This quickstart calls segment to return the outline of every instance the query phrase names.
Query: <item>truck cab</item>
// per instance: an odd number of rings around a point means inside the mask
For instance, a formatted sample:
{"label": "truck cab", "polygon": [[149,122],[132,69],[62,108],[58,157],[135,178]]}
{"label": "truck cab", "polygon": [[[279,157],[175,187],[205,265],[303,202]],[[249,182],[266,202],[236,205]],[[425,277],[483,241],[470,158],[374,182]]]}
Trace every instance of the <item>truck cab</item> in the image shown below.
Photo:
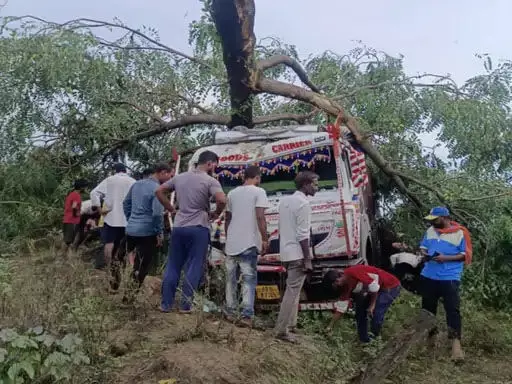
{"label": "truck cab", "polygon": [[[258,165],[262,171],[261,186],[266,192],[271,206],[265,211],[270,247],[269,252],[258,259],[257,308],[269,309],[278,304],[285,287],[286,270],[280,260],[279,247],[278,208],[280,200],[285,196],[295,192],[294,178],[299,171],[310,170],[320,175],[319,190],[316,195],[310,198],[312,210],[311,244],[314,258],[313,262],[314,272],[304,287],[300,304],[300,310],[332,309],[333,304],[321,284],[323,276],[327,270],[341,268],[362,263],[375,262],[376,239],[372,232],[372,224],[374,216],[371,188],[367,172],[361,172],[364,162],[343,136],[335,139],[323,126],[304,125],[279,127],[257,130],[240,127],[224,132],[217,132],[214,144],[197,150],[188,162],[188,169],[193,169],[201,152],[207,150],[215,152],[219,157],[219,164],[214,175],[219,181],[226,194],[232,189],[243,184],[243,170],[250,165]],[[212,246],[209,261],[212,268],[223,265],[225,237],[223,216],[212,225]]]}

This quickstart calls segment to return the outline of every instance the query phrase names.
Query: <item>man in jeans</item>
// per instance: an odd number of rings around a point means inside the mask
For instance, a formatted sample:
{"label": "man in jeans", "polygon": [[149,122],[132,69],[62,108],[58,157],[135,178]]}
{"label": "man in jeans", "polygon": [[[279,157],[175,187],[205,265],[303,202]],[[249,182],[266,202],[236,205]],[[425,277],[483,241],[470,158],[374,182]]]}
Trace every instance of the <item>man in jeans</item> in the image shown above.
{"label": "man in jeans", "polygon": [[[449,336],[452,341],[452,359],[457,361],[464,358],[461,342],[461,323],[459,287],[465,263],[470,264],[472,257],[472,246],[469,231],[458,223],[450,220],[448,208],[443,207],[436,207],[431,210],[430,215],[425,218],[432,224],[427,230],[420,244],[420,248],[425,256],[425,264],[421,274],[422,308],[436,315],[439,298],[442,298],[446,314]],[[432,341],[436,335],[434,331],[430,336]]]}
{"label": "man in jeans", "polygon": [[[179,209],[176,215],[171,237],[167,263],[163,278],[161,312],[170,312],[173,307],[177,288],[180,280],[182,269],[186,265],[185,280],[182,290],[180,313],[190,313],[193,299],[194,292],[198,287],[202,277],[210,240],[210,220],[215,220],[224,210],[226,203],[226,197],[219,182],[211,176],[218,163],[218,157],[213,151],[204,151],[199,155],[196,168],[191,171],[179,174],[158,188],[156,195],[166,210],[172,214],[176,211],[165,194],[171,191],[175,191]],[[216,207],[215,212],[210,212],[210,197],[215,197]]]}
{"label": "man in jeans", "polygon": [[[153,259],[157,252],[157,247],[162,247],[163,235],[163,218],[164,210],[162,205],[154,194],[161,184],[169,180],[172,174],[172,169],[166,162],[155,166],[152,170],[152,174],[147,178],[142,179],[133,184],[126,197],[123,203],[124,212],[127,219],[126,236],[127,234],[127,251],[130,253],[135,250],[135,256],[132,276],[139,289],[149,271]],[[120,273],[117,273],[116,290],[120,281]]]}
{"label": "man in jeans", "polygon": [[226,237],[226,267],[227,271],[226,288],[226,307],[225,311],[226,317],[229,321],[234,321],[239,304],[237,297],[238,273],[239,266],[243,281],[242,290],[242,318],[239,324],[251,327],[254,314],[255,291],[257,282],[257,258],[259,252],[265,253],[268,248],[268,237],[264,212],[269,205],[265,190],[259,187],[261,176],[259,166],[250,166],[244,172],[244,184],[229,192],[227,198],[227,208],[225,225]]}
{"label": "man in jeans", "polygon": [[341,291],[341,300],[335,303],[335,309],[333,317],[326,331],[330,333],[334,325],[348,309],[352,303],[350,301],[353,296],[355,303],[356,321],[359,338],[362,343],[368,343],[371,339],[368,330],[368,316],[371,316],[371,329],[372,337],[379,337],[384,320],[386,312],[399,295],[400,291],[400,281],[393,275],[381,269],[367,265],[356,265],[345,269],[344,271],[335,270],[331,270],[327,272],[323,279],[324,284],[327,290],[334,288]]}
{"label": "man in jeans", "polygon": [[301,291],[307,274],[312,271],[312,257],[310,250],[311,207],[307,197],[312,196],[317,192],[319,176],[309,171],[299,172],[295,179],[296,191],[293,195],[286,196],[281,199],[279,206],[280,257],[287,271],[286,287],[275,328],[275,334],[277,338],[287,342],[296,343],[296,339],[290,332],[290,328],[294,326],[296,321]]}

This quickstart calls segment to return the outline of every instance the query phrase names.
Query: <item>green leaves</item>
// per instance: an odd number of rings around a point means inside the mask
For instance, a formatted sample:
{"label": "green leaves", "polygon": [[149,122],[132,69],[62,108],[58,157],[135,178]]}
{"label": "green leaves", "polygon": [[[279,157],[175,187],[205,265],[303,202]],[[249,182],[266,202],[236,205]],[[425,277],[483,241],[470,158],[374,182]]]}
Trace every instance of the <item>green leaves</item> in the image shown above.
{"label": "green leaves", "polygon": [[11,328],[0,331],[0,383],[21,383],[44,378],[52,378],[56,381],[70,378],[73,367],[91,363],[89,359],[81,350],[82,340],[75,335],[69,333],[59,340],[44,331],[42,327],[35,327],[21,334]]}

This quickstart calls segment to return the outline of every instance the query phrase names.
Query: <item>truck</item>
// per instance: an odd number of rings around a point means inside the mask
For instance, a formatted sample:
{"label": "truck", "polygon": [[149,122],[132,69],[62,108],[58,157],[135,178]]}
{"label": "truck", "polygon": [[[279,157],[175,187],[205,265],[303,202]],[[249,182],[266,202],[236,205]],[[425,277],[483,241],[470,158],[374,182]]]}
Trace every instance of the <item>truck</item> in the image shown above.
{"label": "truck", "polygon": [[[347,136],[348,130],[344,127],[339,128],[342,134],[335,134],[332,126],[292,125],[258,129],[248,129],[244,127],[237,127],[231,130],[216,132],[213,144],[195,150],[189,160],[186,168],[193,170],[202,151],[210,150],[219,155],[219,164],[213,176],[218,179],[226,194],[232,189],[243,183],[243,171],[247,166],[258,165],[262,171],[261,186],[266,192],[271,206],[265,212],[269,237],[269,253],[259,256],[257,265],[258,283],[256,290],[256,308],[262,310],[271,310],[278,305],[285,289],[286,269],[280,260],[279,248],[278,209],[280,199],[295,192],[294,179],[297,173],[303,170],[311,170],[319,175],[319,191],[310,199],[312,210],[311,247],[313,255],[313,273],[304,286],[300,302],[300,310],[331,310],[336,300],[328,295],[322,284],[323,275],[330,269],[342,269],[352,265],[368,263],[376,264],[378,260],[378,241],[375,228],[375,208],[372,196],[371,183],[364,161],[364,155],[355,150]],[[211,250],[208,258],[210,273],[222,268],[225,256],[224,251],[225,237],[223,215],[212,226]]]}

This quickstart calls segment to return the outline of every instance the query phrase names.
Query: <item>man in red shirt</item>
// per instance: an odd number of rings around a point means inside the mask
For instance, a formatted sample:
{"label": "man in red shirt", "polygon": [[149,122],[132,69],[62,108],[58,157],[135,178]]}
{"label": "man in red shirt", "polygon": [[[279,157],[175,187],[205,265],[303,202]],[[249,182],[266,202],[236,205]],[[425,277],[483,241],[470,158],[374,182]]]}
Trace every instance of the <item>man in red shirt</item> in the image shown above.
{"label": "man in red shirt", "polygon": [[80,179],[75,181],[73,190],[66,197],[64,206],[63,225],[63,237],[66,249],[64,250],[67,252],[74,241],[77,233],[77,229],[81,218],[81,197],[80,193],[87,187],[87,181]]}
{"label": "man in red shirt", "polygon": [[355,307],[357,328],[360,341],[364,343],[369,342],[371,338],[368,333],[368,314],[371,318],[371,332],[373,337],[377,337],[380,333],[384,320],[385,314],[392,303],[399,296],[400,290],[400,282],[395,276],[381,269],[372,266],[364,265],[357,265],[345,269],[344,271],[336,270],[331,270],[326,273],[323,280],[327,288],[334,289],[341,291],[341,298],[335,305],[335,311],[332,319],[326,331],[330,332],[337,321],[348,309],[350,305],[350,300],[353,296],[355,303]]}

